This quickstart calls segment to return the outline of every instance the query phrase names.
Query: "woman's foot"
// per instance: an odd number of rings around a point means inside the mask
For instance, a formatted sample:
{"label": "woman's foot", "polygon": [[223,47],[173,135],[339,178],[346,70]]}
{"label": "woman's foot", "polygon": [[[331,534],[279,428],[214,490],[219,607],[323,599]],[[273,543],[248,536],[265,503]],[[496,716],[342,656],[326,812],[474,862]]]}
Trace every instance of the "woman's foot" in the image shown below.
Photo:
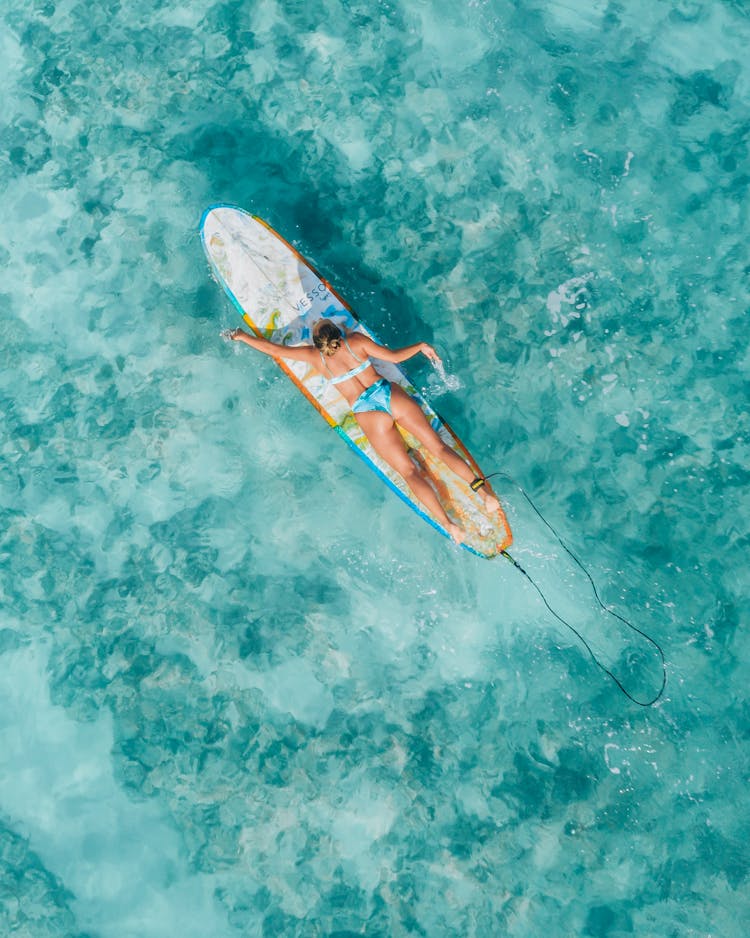
{"label": "woman's foot", "polygon": [[446,526],[446,530],[451,538],[457,545],[461,545],[465,539],[466,535],[464,531],[457,525],[449,522]]}
{"label": "woman's foot", "polygon": [[489,513],[495,513],[500,507],[499,499],[490,492],[485,489],[483,492],[485,507]]}
{"label": "woman's foot", "polygon": [[488,490],[485,477],[477,476],[469,485],[473,492],[481,494],[484,500],[486,510],[490,513],[496,512],[500,506],[499,500]]}

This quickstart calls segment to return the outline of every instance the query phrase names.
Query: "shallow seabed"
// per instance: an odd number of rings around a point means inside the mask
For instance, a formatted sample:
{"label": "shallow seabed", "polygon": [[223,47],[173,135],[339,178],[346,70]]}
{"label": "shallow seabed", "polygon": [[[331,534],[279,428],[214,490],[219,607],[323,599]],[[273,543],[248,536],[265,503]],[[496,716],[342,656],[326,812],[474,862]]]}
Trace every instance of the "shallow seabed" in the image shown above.
{"label": "shallow seabed", "polygon": [[[3,241],[0,505],[4,612],[0,628],[0,934],[102,938],[273,936],[746,936],[750,908],[748,637],[748,403],[750,18],[741,0],[586,0],[182,3],[1,0]],[[411,369],[485,468],[509,471],[590,568],[606,601],[665,646],[670,676],[665,697],[651,710],[629,704],[509,563],[483,561],[452,547],[388,492],[293,391],[272,362],[218,340],[235,316],[208,273],[196,231],[202,209],[216,201],[234,202],[265,218],[312,260],[389,343],[435,342],[459,390],[447,391],[423,363]],[[661,679],[655,650],[620,623],[599,614],[586,580],[511,484],[499,486],[516,533],[515,556],[633,692],[647,698]]]}

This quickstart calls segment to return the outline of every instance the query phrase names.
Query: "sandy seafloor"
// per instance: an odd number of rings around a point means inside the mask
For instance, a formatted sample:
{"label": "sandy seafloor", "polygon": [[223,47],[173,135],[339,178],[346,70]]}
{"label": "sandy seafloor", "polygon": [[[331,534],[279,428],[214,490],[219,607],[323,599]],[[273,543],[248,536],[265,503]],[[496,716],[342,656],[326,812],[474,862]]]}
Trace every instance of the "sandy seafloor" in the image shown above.
{"label": "sandy seafloor", "polygon": [[[1,2],[2,262],[0,742],[0,934],[33,938],[233,938],[237,936],[603,936],[740,938],[750,923],[748,777],[748,517],[750,14],[741,0],[541,0],[344,2]],[[312,260],[389,343],[435,342],[458,389],[449,392],[425,364],[411,370],[487,470],[502,469],[519,481],[592,572],[605,601],[664,645],[670,681],[655,708],[631,705],[507,562],[487,562],[454,548],[396,499],[338,440],[272,364],[217,338],[237,318],[208,272],[196,231],[203,208],[225,200],[263,216]],[[520,562],[634,693],[649,696],[661,677],[655,651],[622,624],[601,615],[585,579],[511,485],[501,485]]]}

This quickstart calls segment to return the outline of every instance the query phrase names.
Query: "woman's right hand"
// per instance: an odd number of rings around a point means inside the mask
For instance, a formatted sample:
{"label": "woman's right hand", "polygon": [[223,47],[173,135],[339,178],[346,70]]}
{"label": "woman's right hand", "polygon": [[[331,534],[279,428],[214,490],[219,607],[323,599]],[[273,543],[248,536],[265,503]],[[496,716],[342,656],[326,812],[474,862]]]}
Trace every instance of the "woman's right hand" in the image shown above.
{"label": "woman's right hand", "polygon": [[427,343],[422,343],[421,350],[424,355],[434,364],[441,364],[441,360],[438,354],[434,348]]}

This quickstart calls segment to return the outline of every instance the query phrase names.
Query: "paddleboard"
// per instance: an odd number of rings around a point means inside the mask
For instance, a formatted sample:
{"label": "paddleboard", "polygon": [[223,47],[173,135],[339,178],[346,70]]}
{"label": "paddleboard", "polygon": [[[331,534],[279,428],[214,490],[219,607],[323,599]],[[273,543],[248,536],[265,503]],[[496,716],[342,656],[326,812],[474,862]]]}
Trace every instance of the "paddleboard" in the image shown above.
{"label": "paddleboard", "polygon": [[[284,345],[310,344],[313,324],[324,317],[350,332],[360,332],[383,344],[323,277],[286,241],[263,220],[237,207],[222,204],[209,208],[202,217],[200,229],[202,243],[214,276],[253,333]],[[274,359],[287,377],[366,465],[418,515],[447,538],[446,530],[417,502],[401,477],[375,454],[344,397],[317,371],[305,363],[282,358]],[[489,560],[511,545],[512,535],[503,509],[487,515],[482,498],[407,432],[399,427],[414,460],[428,470],[445,513],[467,533],[463,548]],[[401,365],[374,360],[376,371],[392,383],[398,383],[419,403],[435,431],[481,475],[481,470],[455,433],[414,386]]]}

